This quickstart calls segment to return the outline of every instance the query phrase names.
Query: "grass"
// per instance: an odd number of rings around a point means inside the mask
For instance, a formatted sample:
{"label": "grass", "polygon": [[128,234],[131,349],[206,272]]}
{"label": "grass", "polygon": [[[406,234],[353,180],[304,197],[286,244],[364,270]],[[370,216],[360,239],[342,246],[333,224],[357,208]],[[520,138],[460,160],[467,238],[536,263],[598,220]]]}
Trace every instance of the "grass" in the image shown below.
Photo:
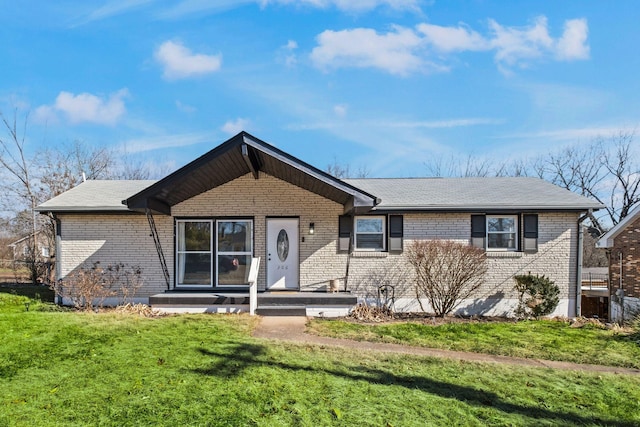
{"label": "grass", "polygon": [[636,368],[640,368],[640,333],[626,332],[602,329],[588,324],[580,328],[573,328],[568,322],[552,321],[457,323],[442,324],[437,326],[412,322],[381,324],[361,324],[340,320],[329,320],[315,319],[310,324],[309,331],[320,335],[368,341],[388,342],[443,349],[519,357]]}
{"label": "grass", "polygon": [[25,297],[0,294],[0,390],[0,426],[79,425],[116,425],[325,426],[500,425],[538,426],[565,425],[608,425],[631,426],[640,424],[640,378],[635,376],[608,375],[468,363],[418,357],[355,352],[315,346],[287,344],[251,338],[255,317],[232,315],[187,315],[150,319],[124,314],[109,313],[43,312],[47,305],[33,302],[36,311],[24,312]]}

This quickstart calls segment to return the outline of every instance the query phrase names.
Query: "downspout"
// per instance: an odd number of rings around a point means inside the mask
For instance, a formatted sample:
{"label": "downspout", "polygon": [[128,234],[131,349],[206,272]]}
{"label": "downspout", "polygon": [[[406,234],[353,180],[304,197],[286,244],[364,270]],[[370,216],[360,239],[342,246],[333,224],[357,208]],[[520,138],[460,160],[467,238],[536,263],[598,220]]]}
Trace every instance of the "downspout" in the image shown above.
{"label": "downspout", "polygon": [[346,270],[345,274],[344,285],[344,292],[348,292],[348,282],[351,254],[353,250],[353,246],[354,236],[353,237],[355,224],[354,225],[355,217],[353,210],[350,214],[351,218],[351,223],[352,225],[349,237],[349,244],[347,254]]}
{"label": "downspout", "polygon": [[621,309],[621,323],[625,322],[625,310],[624,299],[623,276],[623,254],[621,249],[619,255],[619,294]]}
{"label": "downspout", "polygon": [[583,249],[584,242],[583,239],[584,227],[582,223],[586,219],[592,214],[592,209],[589,209],[588,213],[580,217],[577,222],[577,230],[578,234],[577,245],[577,255],[576,278],[576,293],[575,314],[576,318],[581,316],[581,298],[582,294],[581,290],[582,278]]}

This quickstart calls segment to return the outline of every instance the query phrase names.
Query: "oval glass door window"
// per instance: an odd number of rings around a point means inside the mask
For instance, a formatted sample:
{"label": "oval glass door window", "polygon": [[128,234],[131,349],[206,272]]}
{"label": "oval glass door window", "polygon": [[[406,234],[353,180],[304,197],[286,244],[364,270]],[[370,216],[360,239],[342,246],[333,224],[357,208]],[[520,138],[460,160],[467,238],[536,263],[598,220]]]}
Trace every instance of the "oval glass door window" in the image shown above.
{"label": "oval glass door window", "polygon": [[278,235],[277,240],[277,251],[278,257],[281,262],[285,262],[288,256],[289,250],[289,240],[287,232],[283,229],[281,229]]}

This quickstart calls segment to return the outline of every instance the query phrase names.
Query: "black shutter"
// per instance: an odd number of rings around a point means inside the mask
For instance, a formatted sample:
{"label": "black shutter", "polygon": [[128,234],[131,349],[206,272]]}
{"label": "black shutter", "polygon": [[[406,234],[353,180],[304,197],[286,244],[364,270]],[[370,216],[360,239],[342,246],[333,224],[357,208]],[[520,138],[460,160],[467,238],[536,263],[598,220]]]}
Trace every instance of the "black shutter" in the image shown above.
{"label": "black shutter", "polygon": [[349,238],[351,234],[353,226],[353,220],[352,216],[348,215],[343,215],[339,217],[339,237],[344,238],[344,237]]}
{"label": "black shutter", "polygon": [[522,216],[524,243],[523,248],[525,252],[536,252],[538,248],[538,214],[525,214]]}
{"label": "black shutter", "polygon": [[524,238],[538,238],[538,214],[523,214],[524,230]]}
{"label": "black shutter", "polygon": [[348,251],[350,247],[351,239],[351,235],[353,228],[353,217],[350,215],[343,215],[339,217],[339,226],[338,251]]}
{"label": "black shutter", "polygon": [[398,238],[403,238],[403,215],[389,215],[389,237]]}
{"label": "black shutter", "polygon": [[486,248],[486,215],[471,215],[471,242],[472,246],[484,249]]}
{"label": "black shutter", "polygon": [[389,251],[403,251],[403,215],[389,215]]}

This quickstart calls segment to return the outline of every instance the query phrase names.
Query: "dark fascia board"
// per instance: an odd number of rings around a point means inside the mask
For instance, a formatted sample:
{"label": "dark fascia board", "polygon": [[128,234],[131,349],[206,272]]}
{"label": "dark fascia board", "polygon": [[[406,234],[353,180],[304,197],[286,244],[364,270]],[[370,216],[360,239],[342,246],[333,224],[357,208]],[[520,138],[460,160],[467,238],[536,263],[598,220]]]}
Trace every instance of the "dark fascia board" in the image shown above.
{"label": "dark fascia board", "polygon": [[190,174],[192,170],[197,169],[216,157],[226,152],[240,141],[242,132],[222,144],[201,156],[179,169],[163,178],[152,185],[123,201],[123,202],[129,209],[140,210],[146,208],[146,199],[154,196],[165,187],[183,179]]}
{"label": "dark fascia board", "polygon": [[311,176],[340,190],[352,196],[353,198],[354,207],[373,207],[381,202],[377,197],[349,184],[301,160],[292,156],[273,146],[245,132],[242,132],[243,142],[264,153],[286,164]]}
{"label": "dark fascia board", "polygon": [[352,196],[354,207],[371,208],[380,202],[378,198],[338,179],[308,164],[247,133],[243,131],[220,145],[157,182],[122,202],[130,209],[142,210],[148,207],[147,199],[152,198],[165,187],[182,180],[195,170],[221,155],[234,148],[245,144],[284,163],[289,166],[305,173]]}

